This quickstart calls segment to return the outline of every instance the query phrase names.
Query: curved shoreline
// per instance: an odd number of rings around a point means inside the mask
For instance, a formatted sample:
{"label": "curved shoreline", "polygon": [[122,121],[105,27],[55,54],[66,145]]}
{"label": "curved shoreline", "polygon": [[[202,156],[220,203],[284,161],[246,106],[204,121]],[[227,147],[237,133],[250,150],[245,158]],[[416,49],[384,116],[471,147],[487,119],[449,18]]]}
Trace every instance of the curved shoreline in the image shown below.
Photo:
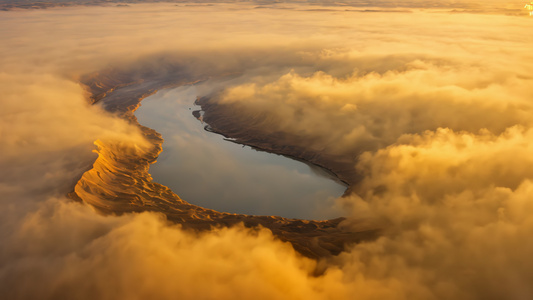
{"label": "curved shoreline", "polygon": [[337,175],[333,170],[323,165],[305,160],[295,155],[287,154],[281,154],[273,151],[268,148],[263,148],[259,146],[255,146],[254,144],[249,144],[245,141],[237,140],[227,136],[221,131],[217,131],[212,128],[208,124],[204,128],[205,131],[223,136],[226,141],[234,143],[240,145],[247,146],[257,151],[280,155],[285,157],[305,164],[311,168],[319,170],[319,172],[324,173],[324,176],[329,178],[346,187],[345,195],[350,185],[347,181],[340,178]]}
{"label": "curved shoreline", "polygon": [[350,194],[353,185],[357,184],[362,179],[355,169],[356,160],[352,157],[337,154],[321,149],[313,149],[313,147],[305,146],[310,144],[306,137],[293,135],[283,132],[277,132],[267,131],[256,125],[262,121],[251,118],[244,114],[235,114],[234,111],[240,108],[229,105],[222,105],[211,98],[205,97],[197,100],[197,104],[200,105],[204,113],[203,121],[209,125],[209,131],[231,138],[231,141],[239,144],[246,145],[267,152],[285,156],[320,168],[331,174],[339,181],[346,185],[347,189],[344,195]]}
{"label": "curved shoreline", "polygon": [[[101,102],[105,109],[118,115],[139,127],[145,137],[153,146],[151,150],[142,152],[116,141],[96,141],[98,157],[90,170],[84,173],[77,183],[72,198],[78,198],[87,203],[103,214],[119,215],[123,213],[150,211],[164,214],[170,222],[180,224],[185,228],[195,230],[209,230],[214,227],[226,227],[241,223],[248,227],[262,226],[271,230],[273,234],[283,241],[290,242],[297,252],[314,259],[338,254],[343,251],[346,245],[376,238],[379,230],[368,230],[354,231],[340,225],[344,218],[322,221],[291,219],[273,216],[260,216],[224,213],[190,204],[183,200],[167,187],[153,181],[148,171],[150,165],[155,161],[162,150],[162,136],[154,130],[139,124],[133,113],[139,106],[143,99],[161,89],[195,83],[206,78],[200,78],[194,81],[186,80],[186,76],[175,78],[144,80],[133,82],[122,79],[117,81],[114,76],[92,76],[90,81],[84,82],[92,96],[93,102]],[[105,91],[100,87],[107,87]]]}

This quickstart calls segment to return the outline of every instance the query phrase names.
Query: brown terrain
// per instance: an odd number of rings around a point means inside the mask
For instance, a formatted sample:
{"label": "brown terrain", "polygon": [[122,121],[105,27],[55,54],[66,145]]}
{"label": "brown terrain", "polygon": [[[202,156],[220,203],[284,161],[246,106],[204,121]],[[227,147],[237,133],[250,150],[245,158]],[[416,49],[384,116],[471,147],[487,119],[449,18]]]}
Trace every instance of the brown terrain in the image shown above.
{"label": "brown terrain", "polygon": [[322,147],[310,146],[311,145],[321,143],[313,143],[309,141],[310,137],[306,136],[300,136],[280,131],[275,132],[265,130],[264,120],[269,117],[265,115],[248,115],[235,113],[235,108],[230,105],[221,105],[211,98],[206,97],[197,99],[196,104],[200,105],[204,112],[203,121],[208,124],[206,130],[228,137],[238,143],[250,146],[259,150],[279,154],[306,162],[324,169],[333,174],[339,180],[348,186],[357,183],[360,179],[354,167],[356,160],[352,157],[331,153]]}
{"label": "brown terrain", "polygon": [[[217,227],[233,226],[241,223],[250,228],[261,226],[268,229],[282,241],[290,242],[295,250],[308,257],[316,259],[339,254],[348,245],[377,237],[379,230],[353,230],[353,226],[343,226],[343,218],[322,221],[291,219],[274,216],[261,216],[224,213],[190,204],[183,200],[167,187],[153,181],[148,171],[150,164],[154,163],[162,150],[163,139],[159,133],[138,123],[134,113],[143,99],[161,89],[176,86],[192,84],[208,78],[179,72],[168,72],[164,75],[144,74],[128,75],[128,72],[107,71],[102,73],[84,77],[81,81],[90,93],[92,102],[101,104],[105,109],[118,115],[139,127],[146,138],[154,146],[148,151],[140,151],[122,143],[110,141],[96,141],[98,157],[90,170],[85,172],[70,195],[73,199],[87,203],[103,214],[118,215],[125,213],[149,211],[164,214],[170,222],[182,225],[185,229],[201,231]],[[289,156],[319,165],[331,171],[342,181],[352,183],[356,175],[350,172],[351,163],[346,164],[339,158],[324,156],[297,146],[297,140],[292,140],[291,144],[285,144],[286,139],[275,135],[263,136],[259,132],[252,130],[232,118],[233,113],[204,99],[200,103],[205,111],[205,121],[217,132],[236,139],[240,142],[272,152]],[[211,76],[223,76],[215,74]]]}

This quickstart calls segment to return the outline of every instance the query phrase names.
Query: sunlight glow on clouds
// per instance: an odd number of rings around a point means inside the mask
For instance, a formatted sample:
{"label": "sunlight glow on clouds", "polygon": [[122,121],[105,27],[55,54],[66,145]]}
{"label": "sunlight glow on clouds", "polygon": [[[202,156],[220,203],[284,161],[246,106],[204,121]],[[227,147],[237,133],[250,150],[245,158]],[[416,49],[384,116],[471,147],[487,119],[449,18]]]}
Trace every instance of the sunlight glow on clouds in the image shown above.
{"label": "sunlight glow on clouds", "polygon": [[[139,5],[124,7],[78,7],[0,12],[1,41],[0,52],[0,179],[1,206],[0,293],[10,299],[147,299],[227,299],[448,299],[530,299],[532,295],[533,266],[531,262],[533,225],[531,196],[533,192],[532,130],[533,40],[531,19],[517,15],[450,13],[445,4],[435,9],[413,9],[412,13],[355,13],[338,9],[331,11],[306,11],[296,4],[285,10],[256,9],[247,4],[222,4],[204,7],[167,4]],[[339,256],[316,262],[302,257],[288,244],[275,240],[269,230],[237,227],[196,234],[183,230],[152,213],[129,214],[118,217],[98,215],[88,206],[64,199],[76,181],[95,159],[93,142],[98,139],[115,139],[142,150],[148,146],[136,128],[97,106],[86,104],[87,95],[77,81],[83,74],[114,67],[165,72],[172,66],[180,66],[192,77],[216,71],[234,74],[200,96],[212,95],[218,103],[240,110],[244,123],[250,117],[258,127],[301,137],[306,146],[349,157],[363,179],[352,186],[351,194],[337,201],[349,216],[344,226],[364,223],[384,229],[379,240],[355,245]],[[494,7],[510,5],[505,1],[489,1]],[[315,269],[323,271],[322,276],[311,276]]]}

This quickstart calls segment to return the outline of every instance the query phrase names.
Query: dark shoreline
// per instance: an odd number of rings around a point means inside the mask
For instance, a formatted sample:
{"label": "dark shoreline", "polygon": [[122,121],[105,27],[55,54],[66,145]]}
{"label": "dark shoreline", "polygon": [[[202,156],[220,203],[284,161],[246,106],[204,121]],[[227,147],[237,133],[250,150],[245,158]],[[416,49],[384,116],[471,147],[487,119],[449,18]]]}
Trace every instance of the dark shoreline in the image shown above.
{"label": "dark shoreline", "polygon": [[285,153],[285,154],[275,152],[270,150],[266,148],[262,148],[242,141],[236,140],[230,137],[226,136],[223,132],[213,130],[208,123],[204,128],[205,131],[209,132],[223,136],[225,141],[231,142],[240,145],[247,146],[255,150],[260,152],[264,152],[281,156],[300,162],[305,164],[318,173],[325,177],[329,178],[338,183],[345,186],[346,188],[350,188],[350,184],[346,181],[341,179],[337,175],[333,170],[326,167],[317,163],[314,163],[293,155]]}
{"label": "dark shoreline", "polygon": [[327,145],[313,144],[312,137],[292,134],[288,132],[276,131],[269,129],[268,121],[264,121],[264,116],[257,117],[239,113],[240,107],[236,105],[218,104],[217,96],[200,98],[196,102],[204,110],[203,122],[209,124],[207,130],[221,135],[236,143],[252,147],[258,150],[285,156],[320,168],[348,188],[344,195],[348,195],[354,185],[361,181],[361,175],[355,170],[356,158],[351,155],[340,154],[327,150]]}

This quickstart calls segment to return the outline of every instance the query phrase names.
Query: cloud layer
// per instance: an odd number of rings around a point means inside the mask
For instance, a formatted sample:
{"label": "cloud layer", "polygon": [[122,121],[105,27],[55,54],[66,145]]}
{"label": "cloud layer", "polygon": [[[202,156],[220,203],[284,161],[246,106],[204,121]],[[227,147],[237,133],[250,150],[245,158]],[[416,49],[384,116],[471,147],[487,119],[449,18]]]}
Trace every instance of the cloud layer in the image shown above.
{"label": "cloud layer", "polygon": [[[452,14],[435,10],[417,10],[410,14],[394,13],[355,14],[341,10],[327,11],[279,10],[258,10],[242,4],[190,7],[163,4],[149,6],[76,8],[2,12],[1,33],[0,61],[1,209],[0,291],[10,299],[95,299],[175,299],[246,298],[311,299],[530,299],[533,270],[529,257],[533,251],[531,206],[532,180],[531,79],[533,39],[523,33],[532,31],[527,18],[502,15]],[[94,159],[93,142],[98,139],[120,140],[141,149],[148,146],[135,127],[98,107],[85,104],[88,96],[76,81],[81,75],[107,68],[129,68],[140,73],[147,70],[164,73],[177,65],[190,76],[226,72],[233,75],[201,93],[215,95],[220,104],[236,108],[255,121],[257,126],[305,138],[307,145],[350,158],[363,179],[352,187],[352,194],[337,201],[350,217],[343,226],[381,227],[385,233],[376,241],[355,245],[337,257],[319,263],[301,257],[287,244],[275,240],[268,230],[233,228],[194,234],[167,223],[159,215],[146,213],[104,218],[89,207],[63,198]],[[323,275],[311,276],[318,269]]]}

